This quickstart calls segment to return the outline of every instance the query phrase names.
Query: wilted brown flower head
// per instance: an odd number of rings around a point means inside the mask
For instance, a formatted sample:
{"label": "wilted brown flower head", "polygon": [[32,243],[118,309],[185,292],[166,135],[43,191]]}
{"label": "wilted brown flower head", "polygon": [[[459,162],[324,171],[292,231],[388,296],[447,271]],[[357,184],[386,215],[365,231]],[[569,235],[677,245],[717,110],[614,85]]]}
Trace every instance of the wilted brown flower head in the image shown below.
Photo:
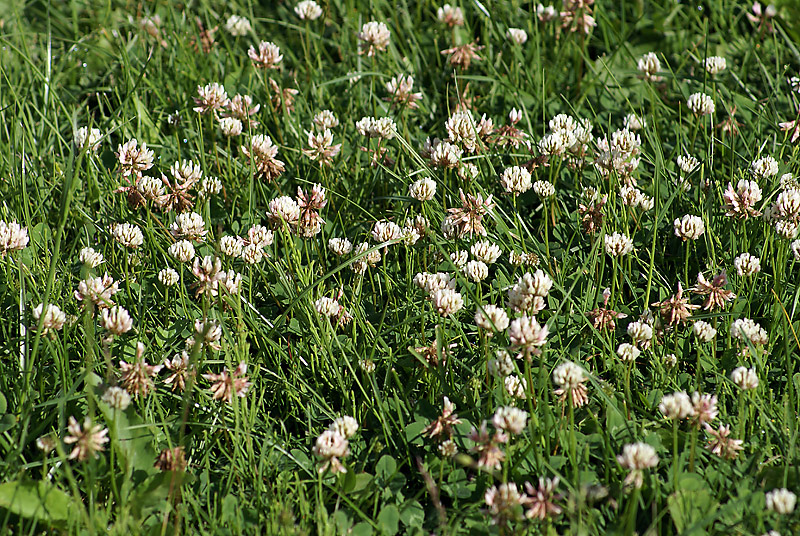
{"label": "wilted brown flower head", "polygon": [[619,318],[627,318],[626,314],[617,312],[607,307],[609,299],[611,294],[610,289],[605,289],[603,293],[603,305],[592,310],[587,313],[587,316],[592,323],[593,327],[599,331],[606,330],[614,330],[616,325],[615,320]]}
{"label": "wilted brown flower head", "polygon": [[178,447],[164,449],[158,456],[154,464],[154,467],[161,471],[169,471],[184,472],[186,469],[188,464],[185,455],[185,448],[180,446]]}
{"label": "wilted brown flower head", "polygon": [[604,195],[602,198],[595,202],[589,202],[586,204],[579,204],[579,213],[581,217],[581,226],[585,234],[593,234],[602,228],[603,219],[604,217],[603,208],[607,201],[607,196]]}
{"label": "wilted brown flower head", "polygon": [[149,365],[138,355],[139,361],[131,364],[121,360],[119,364],[122,374],[122,385],[133,397],[146,396],[154,387],[153,379],[163,367],[163,365]]}
{"label": "wilted brown flower head", "polygon": [[527,510],[525,515],[529,519],[534,519],[543,520],[549,517],[553,517],[558,515],[562,512],[562,508],[555,503],[561,499],[561,495],[555,492],[559,483],[559,477],[553,478],[539,478],[538,486],[535,488],[528,482],[524,483],[528,496],[523,500]]}
{"label": "wilted brown flower head", "polygon": [[720,425],[716,430],[705,422],[704,427],[706,431],[710,436],[708,444],[708,449],[713,453],[725,459],[735,459],[738,455],[739,451],[743,450],[743,440],[730,438],[730,425]]}
{"label": "wilted brown flower head", "polygon": [[668,299],[660,302],[650,304],[654,307],[659,307],[662,316],[667,326],[674,326],[685,322],[691,315],[691,311],[700,308],[700,306],[690,304],[688,298],[682,297],[683,289],[679,281],[677,293]]}
{"label": "wilted brown flower head", "polygon": [[441,55],[449,55],[449,63],[454,67],[458,67],[462,69],[468,69],[473,59],[481,60],[481,57],[476,53],[486,47],[482,46],[478,46],[476,42],[472,42],[464,45],[458,46],[441,51]]}
{"label": "wilted brown flower head", "polygon": [[185,390],[187,379],[195,377],[196,372],[195,368],[190,365],[190,358],[188,352],[184,351],[179,355],[175,355],[172,359],[165,358],[163,366],[171,373],[165,380],[165,384],[171,385],[173,391],[177,389],[181,392]]}
{"label": "wilted brown flower head", "polygon": [[581,31],[586,34],[590,32],[592,28],[596,26],[596,22],[592,14],[592,5],[595,0],[564,0],[562,5],[563,9],[560,14],[562,22],[562,28],[575,32]]}
{"label": "wilted brown flower head", "polygon": [[108,429],[98,424],[93,424],[90,418],[86,417],[82,427],[74,417],[70,417],[68,423],[68,429],[69,435],[64,439],[64,443],[68,444],[75,444],[68,458],[83,461],[91,456],[96,457],[97,453],[104,450],[104,444],[108,442]]}
{"label": "wilted brown flower head", "polygon": [[276,110],[282,110],[285,114],[294,111],[294,99],[295,95],[299,94],[299,90],[287,87],[282,89],[274,79],[270,78],[269,82],[272,93],[271,99],[272,105]]}
{"label": "wilted brown flower head", "polygon": [[454,413],[455,409],[455,405],[451,403],[448,397],[444,397],[444,405],[442,415],[428,425],[423,432],[432,438],[441,436],[443,440],[452,438],[452,427],[457,424],[461,423],[457,414]]}
{"label": "wilted brown flower head", "polygon": [[230,371],[224,371],[220,374],[204,374],[203,377],[213,383],[210,388],[212,396],[215,400],[223,400],[228,403],[232,402],[233,396],[244,397],[251,385],[251,383],[246,375],[247,369],[247,364],[241,361],[236,368]]}
{"label": "wilted brown flower head", "polygon": [[500,444],[507,443],[508,437],[505,433],[498,431],[493,434],[488,433],[486,420],[484,421],[478,429],[473,427],[468,437],[476,444],[470,450],[478,455],[478,466],[490,469],[498,470],[502,467],[502,463],[505,459],[505,454],[499,447]]}
{"label": "wilted brown flower head", "polygon": [[492,201],[492,195],[490,195],[484,200],[482,194],[473,195],[464,193],[460,188],[459,193],[462,204],[462,208],[452,208],[448,209],[449,214],[448,219],[457,227],[459,236],[479,234],[485,237],[487,233],[482,224],[482,217],[495,205]]}
{"label": "wilted brown flower head", "polygon": [[727,276],[725,271],[723,271],[714,277],[710,283],[703,275],[702,272],[698,273],[697,280],[697,285],[690,290],[700,295],[707,296],[706,300],[703,306],[703,310],[710,310],[716,308],[724,308],[727,302],[737,297],[733,292],[723,288],[727,283]]}

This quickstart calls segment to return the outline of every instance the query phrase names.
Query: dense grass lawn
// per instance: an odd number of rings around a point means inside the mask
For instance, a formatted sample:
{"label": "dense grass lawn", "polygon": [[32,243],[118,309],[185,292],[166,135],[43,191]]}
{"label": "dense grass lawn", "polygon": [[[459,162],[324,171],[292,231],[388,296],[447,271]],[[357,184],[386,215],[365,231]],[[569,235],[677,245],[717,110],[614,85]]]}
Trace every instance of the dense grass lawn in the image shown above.
{"label": "dense grass lawn", "polygon": [[340,534],[784,535],[800,534],[800,427],[800,236],[800,4],[793,0],[764,5],[737,0],[556,0],[551,6],[519,0],[465,0],[446,5],[428,0],[203,1],[0,1],[0,524],[3,534]]}

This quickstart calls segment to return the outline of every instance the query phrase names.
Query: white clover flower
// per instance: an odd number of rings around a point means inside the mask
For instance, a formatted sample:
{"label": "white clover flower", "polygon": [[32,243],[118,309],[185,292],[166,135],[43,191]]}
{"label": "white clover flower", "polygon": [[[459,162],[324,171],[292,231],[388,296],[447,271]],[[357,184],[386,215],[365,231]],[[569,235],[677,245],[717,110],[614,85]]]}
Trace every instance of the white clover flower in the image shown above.
{"label": "white clover flower", "polygon": [[778,215],[783,218],[795,221],[800,215],[800,189],[792,187],[789,187],[780,193],[774,205]]}
{"label": "white clover flower", "polygon": [[[514,365],[510,354],[505,350],[498,350],[494,359],[490,360],[488,364],[489,372],[494,376],[500,378],[504,378],[514,372]],[[478,313],[476,311],[476,319]]]}
{"label": "white clover flower", "polygon": [[[44,319],[42,320],[43,334],[48,334],[51,330],[56,331],[61,330],[66,322],[66,316],[56,304],[48,304],[44,314]],[[37,323],[39,322],[42,315],[44,304],[40,303],[32,310],[33,316]]]}
{"label": "white clover flower", "polygon": [[29,241],[28,231],[26,227],[22,227],[15,221],[8,223],[0,219],[0,258],[4,256],[7,252],[14,251],[18,251],[23,249],[28,245]]}
{"label": "white clover flower", "polygon": [[103,309],[100,321],[100,325],[115,335],[121,335],[131,330],[133,326],[133,321],[126,309],[116,305],[110,308]]}
{"label": "white clover flower", "polygon": [[688,155],[679,155],[676,160],[679,167],[685,174],[688,174],[695,170],[699,165],[699,161],[693,156],[686,154]]}
{"label": "white clover flower", "polygon": [[800,260],[800,240],[796,240],[791,243],[791,249],[795,260]]}
{"label": "white clover flower", "polygon": [[385,51],[389,44],[390,38],[390,32],[385,23],[381,22],[370,21],[362,25],[361,30],[357,36],[360,42],[360,47],[359,54],[365,54],[369,57],[375,56],[379,51]]}
{"label": "white clover flower", "polygon": [[138,139],[132,139],[119,146],[116,154],[120,167],[120,171],[124,177],[128,177],[132,174],[140,178],[143,171],[149,169],[153,166],[154,154],[152,150],[148,149],[146,143],[138,146]]}
{"label": "white clover flower", "polygon": [[779,166],[777,160],[768,155],[753,161],[750,167],[750,171],[755,178],[770,178],[778,174],[779,170]]}
{"label": "white clover flower", "polygon": [[647,123],[645,119],[641,117],[636,114],[628,114],[624,119],[624,125],[625,129],[632,131],[640,130],[646,127]]}
{"label": "white clover flower", "polygon": [[323,462],[319,469],[319,473],[323,473],[330,468],[333,473],[346,473],[347,469],[342,465],[340,459],[347,457],[350,453],[349,444],[348,440],[342,436],[339,432],[330,429],[323,432],[317,439],[315,445],[312,450],[313,454],[319,458]]}
{"label": "white clover flower", "polygon": [[748,318],[743,318],[732,321],[730,332],[731,336],[738,340],[755,344],[766,345],[769,341],[769,336],[765,329],[761,327],[758,323]]}
{"label": "white clover flower", "polygon": [[170,168],[170,173],[178,183],[187,183],[192,184],[199,180],[203,174],[199,164],[193,162],[188,160],[184,160],[180,161],[176,161]]}
{"label": "white clover flower", "polygon": [[435,145],[432,149],[430,156],[431,165],[435,167],[443,167],[449,169],[453,169],[458,167],[463,152],[461,148],[446,141],[444,141]]}
{"label": "white clover flower", "polygon": [[237,118],[233,117],[227,117],[220,119],[219,124],[220,129],[222,133],[226,137],[233,137],[241,135],[243,130],[243,124],[241,120]]}
{"label": "white clover flower", "polygon": [[727,65],[726,58],[717,56],[713,56],[707,58],[703,60],[703,66],[708,73],[712,75],[716,75],[720,73],[726,69]]}
{"label": "white clover flower", "polygon": [[194,98],[196,106],[192,110],[200,114],[206,114],[224,109],[228,105],[229,101],[227,94],[224,88],[221,84],[215,82],[204,86],[197,86],[198,96]]}
{"label": "white clover flower", "polygon": [[458,250],[450,254],[450,260],[456,267],[460,269],[464,269],[468,261],[468,253],[462,250]]}
{"label": "white clover flower", "polygon": [[545,6],[541,3],[536,6],[536,10],[537,16],[541,22],[548,22],[558,17],[559,13],[554,6]]}
{"label": "white clover flower", "polygon": [[190,262],[195,256],[195,249],[193,243],[187,240],[181,240],[169,246],[168,252],[173,258],[180,262],[185,263]]}
{"label": "white clover flower", "polygon": [[659,459],[653,447],[647,443],[639,442],[640,443],[626,444],[623,448],[623,453],[617,456],[617,460],[621,467],[631,472],[628,475],[624,480],[624,484],[637,489],[642,487],[643,483],[643,470],[656,467],[659,463]]}
{"label": "white clover flower", "polygon": [[501,406],[496,411],[492,419],[492,423],[496,429],[505,431],[515,435],[521,434],[525,429],[528,417],[528,413],[522,410],[512,406]]}
{"label": "white clover flower", "polygon": [[539,180],[533,183],[533,188],[538,197],[543,200],[551,197],[555,195],[555,186],[548,181]]}
{"label": "white clover flower", "polygon": [[637,347],[628,343],[623,343],[619,345],[617,350],[617,354],[622,361],[629,362],[633,362],[640,356],[641,352]]}
{"label": "white clover flower", "polygon": [[195,212],[185,212],[178,215],[175,222],[170,226],[170,231],[173,237],[199,241],[208,233],[205,227],[205,223],[202,216]]}
{"label": "white clover flower", "polygon": [[264,250],[260,245],[251,243],[246,245],[242,248],[241,255],[242,260],[248,264],[253,265],[260,263],[263,259],[264,255]]}
{"label": "white clover flower", "polygon": [[103,255],[99,252],[90,247],[85,247],[80,250],[79,257],[82,264],[86,266],[91,268],[95,268],[101,264],[105,262]]}
{"label": "white clover flower", "polygon": [[374,122],[371,137],[377,137],[389,140],[394,138],[397,131],[397,127],[393,119],[386,117],[378,119]]}
{"label": "white clover flower", "polygon": [[265,248],[272,245],[274,240],[274,235],[273,231],[261,225],[253,225],[248,231],[248,240],[250,244],[256,245],[262,248]]}
{"label": "white clover flower", "polygon": [[163,285],[168,287],[177,284],[180,279],[179,275],[174,269],[170,268],[165,268],[160,270],[158,274],[158,279]]}
{"label": "white clover flower", "polygon": [[339,126],[339,120],[335,116],[332,111],[328,110],[324,110],[317,113],[313,118],[313,122],[318,129],[323,131],[325,130],[334,128]]}
{"label": "white clover flower", "polygon": [[346,238],[331,238],[328,242],[328,249],[333,253],[338,256],[343,256],[348,254],[353,251],[353,246],[351,242]]}
{"label": "white clover flower", "polygon": [[509,337],[512,347],[523,351],[523,353],[537,353],[539,348],[546,344],[549,331],[547,325],[540,325],[535,317],[525,315],[515,319],[510,323],[509,330]]}
{"label": "white clover flower", "polygon": [[466,274],[469,279],[473,281],[478,282],[482,281],[487,278],[489,274],[488,270],[488,266],[483,262],[479,260],[472,260],[466,263],[465,270]]}
{"label": "white clover flower", "polygon": [[487,265],[495,263],[502,254],[501,248],[495,244],[487,240],[483,240],[474,243],[469,250],[474,258],[487,264]]}
{"label": "white clover flower", "polygon": [[96,152],[99,148],[102,137],[101,131],[99,129],[95,128],[90,129],[84,126],[75,131],[73,137],[73,141],[76,147],[81,150],[86,149]]}
{"label": "white clover flower", "polygon": [[509,28],[506,33],[506,36],[509,41],[517,45],[521,45],[525,43],[528,38],[527,33],[523,29],[515,28]]}
{"label": "white clover flower", "polygon": [[701,320],[696,320],[693,326],[693,332],[698,339],[702,342],[706,343],[711,342],[716,335],[717,331],[712,325],[706,322]]}
{"label": "white clover flower", "polygon": [[476,325],[491,335],[495,331],[500,332],[504,331],[509,325],[509,318],[504,309],[492,304],[477,308],[474,318]]}
{"label": "white clover flower", "polygon": [[523,167],[513,166],[504,170],[500,177],[501,184],[506,192],[516,196],[529,190],[532,186],[531,175],[529,171]]}
{"label": "white clover flower", "polygon": [[675,220],[674,223],[674,231],[675,235],[685,241],[688,240],[696,240],[705,233],[705,226],[701,217],[692,215],[684,215],[683,217]]}
{"label": "white clover flower", "polygon": [[509,375],[504,378],[504,388],[509,395],[515,398],[526,399],[527,382],[526,380],[515,375]]}
{"label": "white clover flower", "polygon": [[250,32],[252,28],[250,21],[245,17],[235,15],[231,15],[227,20],[225,24],[225,28],[233,37],[243,36]]}
{"label": "white clover flower", "polygon": [[657,55],[650,51],[640,58],[637,65],[638,70],[644,74],[646,80],[655,82],[663,80],[661,76],[656,75],[656,73],[661,71],[661,65]]}
{"label": "white clover flower", "polygon": [[321,16],[323,12],[320,6],[314,0],[304,0],[295,5],[294,11],[301,20],[316,20]]}
{"label": "white clover flower", "polygon": [[797,237],[798,231],[798,223],[793,221],[784,220],[776,222],[775,227],[776,233],[782,238],[791,240]]}
{"label": "white clover flower", "polygon": [[450,288],[445,288],[434,291],[431,296],[434,307],[440,315],[447,317],[455,314],[463,307],[464,303],[461,294]]}
{"label": "white clover flower", "polygon": [[430,178],[425,177],[417,180],[409,186],[409,196],[419,201],[429,201],[434,198],[436,191],[436,183]]}
{"label": "white clover flower", "polygon": [[129,248],[136,248],[143,244],[143,235],[141,229],[135,225],[127,223],[119,223],[111,225],[110,232],[115,241]]}
{"label": "white clover flower", "polygon": [[761,271],[761,266],[760,259],[747,252],[741,254],[734,259],[734,265],[739,276],[751,276]]}
{"label": "white clover flower", "polygon": [[659,405],[659,410],[669,419],[682,419],[694,415],[694,407],[689,396],[686,392],[677,392],[670,395],[663,396]]}
{"label": "white clover flower", "polygon": [[613,234],[604,236],[605,251],[608,255],[614,257],[618,257],[626,255],[633,251],[633,241],[627,236],[621,233],[615,232]]}
{"label": "white clover flower", "polygon": [[357,420],[350,416],[337,417],[330,426],[329,430],[337,432],[346,439],[352,438],[359,430],[359,424]]}
{"label": "white clover flower", "polygon": [[714,114],[715,109],[715,105],[711,97],[702,93],[693,93],[687,100],[687,105],[691,112],[698,116]]}
{"label": "white clover flower", "polygon": [[301,209],[295,200],[288,196],[281,196],[270,201],[268,208],[268,217],[274,224],[279,225],[283,222],[291,225],[297,223],[300,217]]}
{"label": "white clover flower", "polygon": [[478,142],[478,133],[476,124],[474,119],[469,111],[457,111],[450,116],[446,122],[445,126],[451,142],[463,145],[466,150],[471,153],[476,151]]}
{"label": "white clover flower", "polygon": [[646,322],[640,321],[633,321],[627,327],[627,333],[635,343],[646,343],[652,340],[653,336],[653,329],[651,325]]}
{"label": "white clover flower", "polygon": [[390,221],[383,220],[375,223],[372,230],[371,236],[375,242],[382,243],[402,238],[403,235],[401,227],[395,223]]}
{"label": "white clover flower", "polygon": [[244,246],[244,241],[241,237],[235,236],[223,236],[220,240],[220,252],[229,257],[238,257],[242,254],[242,250]]}
{"label": "white clover flower", "polygon": [[115,386],[110,386],[104,393],[101,400],[114,410],[124,411],[128,408],[131,402],[131,396],[125,389]]}
{"label": "white clover flower", "polygon": [[445,4],[437,9],[437,20],[441,23],[451,27],[456,26],[464,26],[464,17],[463,12],[460,7],[452,6],[449,4]]}
{"label": "white clover flower", "polygon": [[283,57],[278,46],[271,42],[261,41],[258,46],[258,49],[252,46],[248,50],[248,56],[257,68],[272,69],[278,69]]}
{"label": "white clover flower", "polygon": [[158,205],[160,205],[164,195],[164,184],[161,180],[154,177],[144,176],[138,182],[137,189],[145,199],[155,202]]}
{"label": "white clover flower", "polygon": [[755,368],[747,368],[742,366],[735,369],[731,372],[731,379],[736,386],[743,390],[752,390],[757,388],[759,384],[759,380]]}
{"label": "white clover flower", "polygon": [[315,309],[319,314],[330,318],[335,318],[340,314],[342,307],[337,300],[323,296],[314,302]]}
{"label": "white clover flower", "polygon": [[766,506],[768,510],[784,515],[788,515],[793,513],[795,509],[797,497],[794,493],[785,488],[778,489],[774,489],[766,494]]}

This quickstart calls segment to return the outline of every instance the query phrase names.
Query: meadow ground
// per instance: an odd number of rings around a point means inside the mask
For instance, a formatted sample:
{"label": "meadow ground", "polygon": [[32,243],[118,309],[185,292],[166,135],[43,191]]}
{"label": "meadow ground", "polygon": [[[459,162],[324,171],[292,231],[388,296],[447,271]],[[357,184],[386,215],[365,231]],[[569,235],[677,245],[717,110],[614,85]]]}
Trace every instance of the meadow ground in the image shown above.
{"label": "meadow ground", "polygon": [[800,263],[800,7],[797,2],[557,0],[555,4],[467,0],[451,6],[424,0],[242,2],[0,1],[0,524],[8,534],[495,534],[788,535],[800,533],[798,428]]}

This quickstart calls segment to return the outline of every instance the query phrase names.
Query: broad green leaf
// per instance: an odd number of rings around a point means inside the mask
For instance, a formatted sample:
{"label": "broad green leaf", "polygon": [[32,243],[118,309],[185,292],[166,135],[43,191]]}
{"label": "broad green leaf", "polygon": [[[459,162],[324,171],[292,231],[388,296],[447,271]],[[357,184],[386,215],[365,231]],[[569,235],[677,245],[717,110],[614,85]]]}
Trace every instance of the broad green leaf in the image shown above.
{"label": "broad green leaf", "polygon": [[59,524],[68,520],[71,511],[76,511],[76,507],[73,503],[72,497],[54,485],[44,482],[21,481],[0,484],[0,506],[21,517],[38,520],[52,524]]}

